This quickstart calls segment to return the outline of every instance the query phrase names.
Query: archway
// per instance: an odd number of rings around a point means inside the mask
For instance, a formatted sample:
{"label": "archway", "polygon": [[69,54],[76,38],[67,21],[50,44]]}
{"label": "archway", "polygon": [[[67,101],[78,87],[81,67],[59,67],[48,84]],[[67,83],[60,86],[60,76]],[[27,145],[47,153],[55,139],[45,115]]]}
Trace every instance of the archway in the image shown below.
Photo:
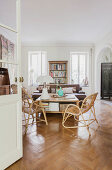
{"label": "archway", "polygon": [[112,62],[112,48],[110,47],[104,47],[99,53],[97,58],[96,65],[96,88],[98,92],[99,96],[98,94],[99,99],[101,96],[101,63]]}

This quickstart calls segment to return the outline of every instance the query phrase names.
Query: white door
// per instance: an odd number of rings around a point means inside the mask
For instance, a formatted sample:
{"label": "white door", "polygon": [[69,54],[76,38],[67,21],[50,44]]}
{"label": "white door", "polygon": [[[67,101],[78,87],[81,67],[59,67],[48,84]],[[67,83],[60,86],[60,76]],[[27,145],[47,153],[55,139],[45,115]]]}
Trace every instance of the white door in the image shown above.
{"label": "white door", "polygon": [[[16,6],[17,22],[16,28],[15,30],[7,25],[2,25],[7,22],[6,21],[0,21],[0,32],[1,36],[0,38],[0,42],[2,42],[0,45],[0,49],[2,52],[0,56],[0,170],[3,170],[22,157],[23,153],[22,142],[22,116],[21,95],[21,82],[19,82],[20,76],[21,75],[20,71],[21,65],[20,66],[21,60],[21,52],[20,31],[20,0],[15,0],[16,3],[15,8]],[[0,1],[0,5],[5,2],[9,2],[9,0],[5,0],[1,2]],[[11,12],[7,14],[10,16]],[[8,15],[7,17],[7,21],[8,21]],[[7,3],[7,7],[8,9],[8,5]]]}

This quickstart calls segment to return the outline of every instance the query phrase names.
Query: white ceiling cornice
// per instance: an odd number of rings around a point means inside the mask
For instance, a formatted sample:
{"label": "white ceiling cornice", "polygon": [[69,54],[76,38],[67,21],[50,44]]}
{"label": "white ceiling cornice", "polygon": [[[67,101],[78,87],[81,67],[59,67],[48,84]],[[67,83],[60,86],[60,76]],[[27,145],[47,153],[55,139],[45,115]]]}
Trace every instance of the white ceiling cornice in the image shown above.
{"label": "white ceiling cornice", "polygon": [[64,43],[63,41],[63,43],[57,42],[22,42],[22,46],[26,46],[29,47],[34,46],[32,47],[36,46],[40,47],[38,46],[43,47],[82,47],[80,46],[85,47],[93,47],[96,45],[94,43],[90,43],[84,42],[86,43],[82,42],[84,43],[80,42],[76,43],[78,42],[68,42]]}

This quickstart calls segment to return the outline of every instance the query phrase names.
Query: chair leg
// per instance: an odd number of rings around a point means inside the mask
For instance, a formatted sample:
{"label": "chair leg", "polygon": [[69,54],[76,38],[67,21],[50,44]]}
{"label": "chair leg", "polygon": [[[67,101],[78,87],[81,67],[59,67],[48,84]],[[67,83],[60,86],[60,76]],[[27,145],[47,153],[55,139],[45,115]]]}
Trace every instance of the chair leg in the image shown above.
{"label": "chair leg", "polygon": [[24,113],[25,124],[26,126],[26,117],[24,112],[23,115]]}
{"label": "chair leg", "polygon": [[96,120],[95,109],[93,105],[93,109],[92,112],[94,117],[97,124],[99,125],[97,118]]}
{"label": "chair leg", "polygon": [[38,119],[38,112],[36,112],[36,122]]}
{"label": "chair leg", "polygon": [[29,121],[30,117],[30,112],[28,115],[28,119],[26,124],[25,133],[26,134],[27,133]]}
{"label": "chair leg", "polygon": [[89,134],[90,137],[91,135],[91,134],[89,130],[89,127],[87,127],[87,130]]}
{"label": "chair leg", "polygon": [[65,113],[64,111],[62,122],[63,127],[64,126],[65,118]]}
{"label": "chair leg", "polygon": [[64,124],[67,120],[69,116],[69,114],[65,113],[64,113],[63,117],[62,124],[65,128],[69,128],[70,127],[66,127]]}
{"label": "chair leg", "polygon": [[64,111],[62,123],[64,123],[65,122],[66,114]]}
{"label": "chair leg", "polygon": [[42,109],[44,117],[46,124],[47,126],[48,124],[46,114],[45,110],[43,109]]}
{"label": "chair leg", "polygon": [[86,127],[89,134],[90,137],[91,135],[91,134],[89,130],[89,126],[86,125],[86,122],[82,113],[81,115],[84,122],[85,126]]}
{"label": "chair leg", "polygon": [[61,116],[63,116],[62,123],[64,121],[65,113],[65,111],[63,115]]}
{"label": "chair leg", "polygon": [[25,131],[25,135],[27,132],[28,126],[31,113],[31,107],[33,106],[30,106],[29,111],[28,118]]}
{"label": "chair leg", "polygon": [[32,123],[33,125],[34,121],[34,115],[32,113],[32,120],[33,118]]}

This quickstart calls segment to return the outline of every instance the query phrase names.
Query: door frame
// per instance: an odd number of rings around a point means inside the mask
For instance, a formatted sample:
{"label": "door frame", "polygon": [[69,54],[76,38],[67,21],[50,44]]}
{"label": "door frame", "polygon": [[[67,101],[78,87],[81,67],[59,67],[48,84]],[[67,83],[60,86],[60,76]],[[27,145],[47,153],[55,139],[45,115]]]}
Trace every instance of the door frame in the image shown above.
{"label": "door frame", "polygon": [[[6,105],[6,101],[8,105],[9,104],[13,104],[11,103],[15,102],[17,103],[16,108],[17,110],[16,121],[17,119],[16,124],[16,149],[9,153],[7,151],[7,154],[3,156],[0,160],[0,170],[2,170],[6,168],[12,164],[19,159],[22,158],[23,154],[23,150],[22,135],[22,101],[21,96],[22,98],[21,91],[21,82],[18,81],[17,86],[18,84],[18,94],[16,94],[0,96],[0,106]],[[21,77],[21,0],[16,0],[16,30],[12,28],[7,25],[0,23],[0,27],[1,27],[12,32],[16,33],[17,47],[16,56],[17,54],[17,63],[18,67],[17,76],[18,78]],[[2,63],[2,62],[11,64],[15,64],[16,63],[5,61],[4,62],[1,58],[0,62]]]}

